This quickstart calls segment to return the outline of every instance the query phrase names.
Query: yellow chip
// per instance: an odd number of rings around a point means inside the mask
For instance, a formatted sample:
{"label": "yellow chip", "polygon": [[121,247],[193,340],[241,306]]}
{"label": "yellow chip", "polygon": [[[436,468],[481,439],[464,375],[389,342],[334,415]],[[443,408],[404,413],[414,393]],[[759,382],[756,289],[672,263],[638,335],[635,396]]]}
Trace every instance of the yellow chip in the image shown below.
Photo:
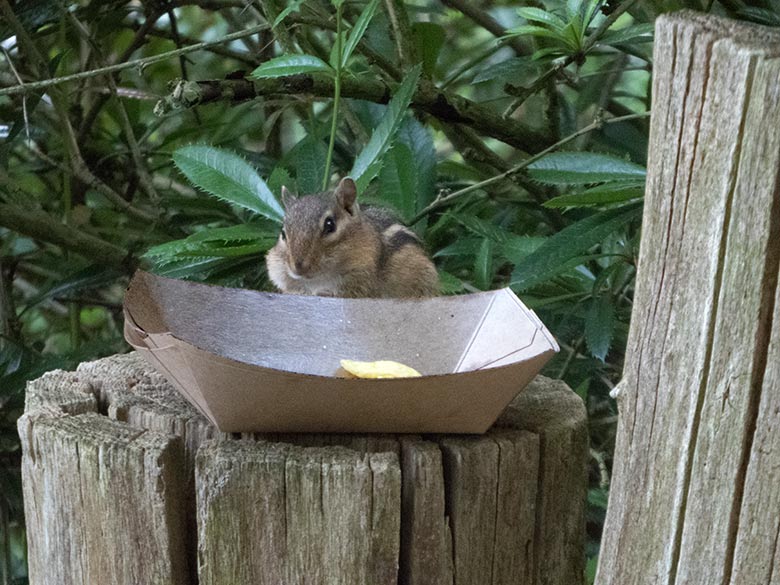
{"label": "yellow chip", "polygon": [[422,375],[414,369],[398,362],[385,360],[381,361],[367,362],[341,359],[340,363],[342,368],[351,374],[359,378],[369,378],[373,379],[384,378],[394,378],[419,377]]}

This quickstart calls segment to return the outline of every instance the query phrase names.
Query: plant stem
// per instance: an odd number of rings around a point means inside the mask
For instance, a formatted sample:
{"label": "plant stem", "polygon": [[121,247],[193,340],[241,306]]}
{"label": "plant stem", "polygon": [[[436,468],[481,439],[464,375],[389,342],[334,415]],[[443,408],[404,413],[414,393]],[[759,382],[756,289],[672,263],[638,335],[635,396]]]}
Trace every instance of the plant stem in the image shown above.
{"label": "plant stem", "polygon": [[70,337],[71,349],[76,351],[80,345],[80,308],[78,303],[72,302],[68,304]]}
{"label": "plant stem", "polygon": [[342,22],[342,4],[338,4],[337,11],[336,50],[337,54],[336,67],[336,71],[334,83],[334,95],[332,119],[329,144],[326,158],[322,189],[326,190],[328,186],[330,177],[330,170],[336,135],[341,91],[341,79],[343,51],[341,30]]}
{"label": "plant stem", "polygon": [[504,179],[523,170],[544,156],[558,149],[582,135],[601,128],[606,125],[650,116],[650,112],[639,113],[607,119],[598,119],[589,125],[573,133],[502,173],[454,192],[448,195],[438,198],[420,212],[409,223],[413,225],[432,211],[447,204],[456,199]]}

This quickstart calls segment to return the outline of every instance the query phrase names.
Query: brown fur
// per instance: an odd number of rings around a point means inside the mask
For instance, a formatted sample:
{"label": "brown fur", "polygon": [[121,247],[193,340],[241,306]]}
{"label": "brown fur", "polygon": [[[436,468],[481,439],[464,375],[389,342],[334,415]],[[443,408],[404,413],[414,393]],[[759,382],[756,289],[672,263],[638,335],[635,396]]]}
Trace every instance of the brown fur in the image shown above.
{"label": "brown fur", "polygon": [[[356,192],[354,182],[347,178],[332,192],[294,198],[283,188],[283,195],[286,211],[283,229],[287,239],[281,238],[266,256],[269,278],[283,293],[346,297],[421,297],[434,296],[439,293],[438,274],[414,233],[396,221],[388,212],[380,209],[361,210],[355,200]],[[333,233],[326,233],[322,227],[327,217],[333,218],[336,228]]]}

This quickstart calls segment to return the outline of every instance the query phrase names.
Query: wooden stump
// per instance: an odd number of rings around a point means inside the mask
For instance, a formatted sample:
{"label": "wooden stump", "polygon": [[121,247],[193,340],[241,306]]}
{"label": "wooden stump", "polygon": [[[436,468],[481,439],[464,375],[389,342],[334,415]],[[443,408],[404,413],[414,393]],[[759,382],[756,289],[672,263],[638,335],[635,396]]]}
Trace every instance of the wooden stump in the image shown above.
{"label": "wooden stump", "polygon": [[576,584],[582,582],[587,445],[586,416],[581,400],[562,383],[540,377],[511,404],[493,430],[483,436],[297,435],[259,435],[229,436],[219,433],[135,353],[82,364],[76,373],[50,372],[28,386],[26,412],[18,423],[23,445],[23,468],[31,585],[82,583],[202,585],[308,584],[369,585]]}
{"label": "wooden stump", "polygon": [[660,17],[656,24],[652,115],[646,200],[638,275],[624,375],[617,392],[620,414],[613,479],[597,580],[600,585],[677,584],[755,585],[780,583],[778,536],[780,532],[780,393],[780,289],[777,282],[780,263],[780,30],[689,13]]}

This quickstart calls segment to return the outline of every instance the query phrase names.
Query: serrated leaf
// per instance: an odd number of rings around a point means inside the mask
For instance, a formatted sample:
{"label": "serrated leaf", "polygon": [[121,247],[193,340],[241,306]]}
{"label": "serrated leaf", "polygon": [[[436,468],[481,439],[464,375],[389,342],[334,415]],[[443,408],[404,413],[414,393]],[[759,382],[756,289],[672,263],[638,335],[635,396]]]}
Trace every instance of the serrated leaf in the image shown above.
{"label": "serrated leaf", "polygon": [[585,318],[585,340],[590,351],[593,356],[603,362],[609,350],[614,332],[615,318],[614,306],[611,297],[603,295],[592,300]]}
{"label": "serrated leaf", "polygon": [[274,221],[281,222],[283,215],[282,208],[255,169],[241,157],[229,151],[204,145],[192,145],[177,149],[173,154],[173,159],[177,167],[193,184],[211,195],[227,202],[249,210]]}
{"label": "serrated leaf", "polygon": [[417,179],[413,157],[411,151],[406,145],[396,142],[386,155],[381,169],[379,182],[381,186],[380,192],[381,200],[389,205],[398,212],[403,220],[408,220],[416,214],[416,187]]}
{"label": "serrated leaf", "polygon": [[594,214],[567,227],[547,239],[538,249],[515,265],[510,286],[517,291],[524,290],[541,283],[558,274],[562,269],[577,266],[571,262],[576,262],[592,248],[600,243],[611,233],[641,216],[642,206],[635,204],[628,205]]}
{"label": "serrated leaf", "polygon": [[262,227],[250,224],[242,224],[234,226],[207,229],[194,233],[186,239],[191,242],[224,242],[228,243],[245,242],[252,241],[269,237],[269,232]]}
{"label": "serrated leaf", "polygon": [[408,116],[403,122],[396,136],[396,142],[406,145],[411,150],[416,172],[416,212],[420,211],[432,201],[435,195],[436,173],[436,152],[433,137],[431,131],[412,116]]}
{"label": "serrated leaf", "polygon": [[417,47],[418,54],[422,57],[423,69],[424,73],[428,76],[432,76],[446,35],[444,28],[440,25],[429,22],[415,22],[412,26],[412,34]]}
{"label": "serrated leaf", "polygon": [[356,182],[359,192],[363,191],[380,170],[382,158],[391,146],[394,138],[403,120],[407,109],[415,92],[422,67],[418,65],[411,69],[388,104],[384,116],[374,131],[368,143],[354,162],[350,175]]}
{"label": "serrated leaf", "polygon": [[293,181],[288,170],[282,166],[277,166],[271,173],[267,181],[267,184],[272,193],[276,195],[278,200],[281,200],[281,187],[285,186],[289,189],[295,191],[295,186],[293,185]]}
{"label": "serrated leaf", "polygon": [[272,239],[251,243],[236,245],[227,245],[204,242],[200,247],[179,253],[178,257],[202,257],[225,258],[230,258],[259,255],[271,248],[276,240]]}
{"label": "serrated leaf", "polygon": [[197,278],[202,280],[206,278],[215,271],[224,269],[230,266],[245,261],[242,259],[231,259],[208,257],[188,257],[184,258],[178,258],[173,261],[168,263],[155,265],[153,268],[154,273],[163,276],[171,278],[186,279]]}
{"label": "serrated leaf", "polygon": [[194,256],[201,257],[233,257],[258,254],[271,248],[276,241],[277,236],[260,227],[249,224],[244,224],[235,226],[202,230],[186,238],[169,242],[152,247],[142,257],[153,260],[157,265],[165,265],[184,257]]}
{"label": "serrated leaf", "polygon": [[541,246],[547,239],[546,237],[534,236],[513,236],[502,243],[502,251],[505,258],[514,264],[518,264],[520,261],[528,256]]}
{"label": "serrated leaf", "polygon": [[629,161],[605,154],[588,152],[555,152],[545,156],[527,167],[527,172],[530,177],[542,183],[561,185],[599,183],[613,181],[625,181],[636,182],[644,180],[646,173],[645,168]]}
{"label": "serrated leaf", "polygon": [[549,200],[543,206],[550,208],[567,208],[588,207],[619,203],[625,202],[640,198],[644,196],[644,185],[626,186],[620,185],[615,188],[609,188],[607,185],[590,189],[581,193],[562,195]]}
{"label": "serrated leaf", "polygon": [[270,60],[257,67],[248,77],[251,79],[274,78],[307,73],[321,73],[331,76],[335,75],[332,67],[320,58],[310,55],[296,55],[284,55]]}
{"label": "serrated leaf", "polygon": [[371,0],[363,10],[350,31],[345,44],[341,63],[343,68],[344,67],[365,33],[377,9],[379,0]]}
{"label": "serrated leaf", "polygon": [[310,135],[297,144],[287,157],[295,166],[297,184],[301,195],[319,192],[322,186],[321,182],[324,174],[327,147],[319,140]]}
{"label": "serrated leaf", "polygon": [[487,290],[492,282],[493,272],[493,251],[494,243],[492,239],[484,238],[481,243],[475,258],[474,267],[475,284],[480,290]]}
{"label": "serrated leaf", "polygon": [[517,12],[521,17],[530,22],[536,22],[545,24],[556,30],[561,30],[566,26],[566,22],[556,15],[536,7],[522,7],[517,10]]}

